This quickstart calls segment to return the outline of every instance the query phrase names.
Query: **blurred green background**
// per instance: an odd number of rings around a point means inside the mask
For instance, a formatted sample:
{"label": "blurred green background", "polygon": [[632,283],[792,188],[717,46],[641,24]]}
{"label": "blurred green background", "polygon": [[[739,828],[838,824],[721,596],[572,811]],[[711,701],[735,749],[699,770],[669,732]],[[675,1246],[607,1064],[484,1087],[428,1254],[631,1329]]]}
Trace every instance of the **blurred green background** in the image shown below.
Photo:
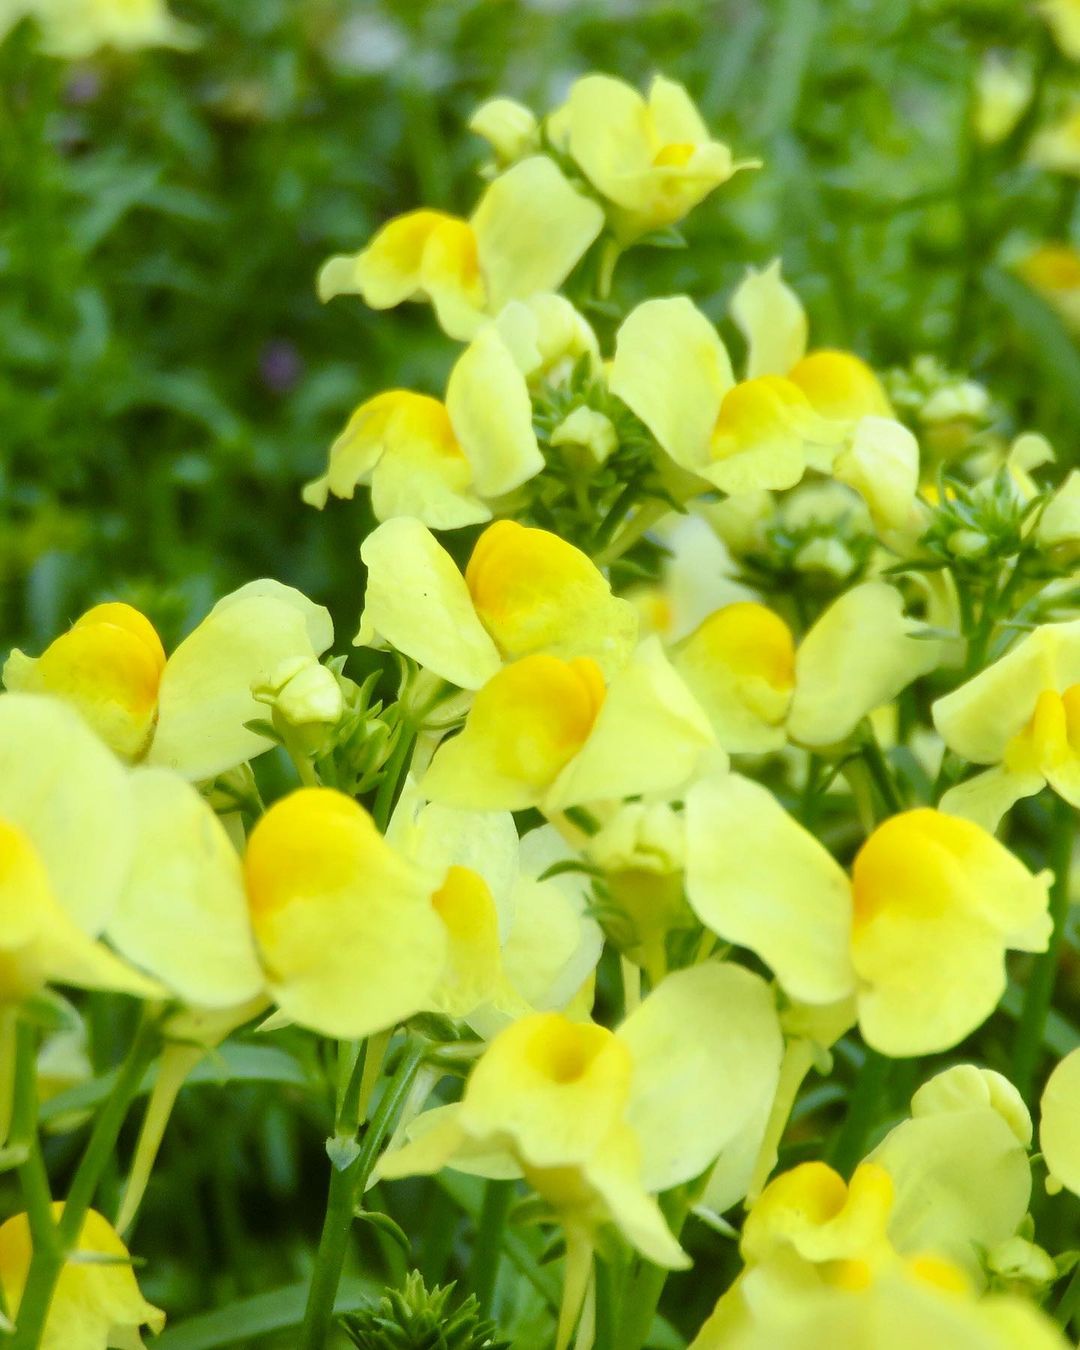
{"label": "blurred green background", "polygon": [[[175,0],[173,10],[202,34],[196,50],[105,54],[72,65],[39,54],[30,24],[17,28],[0,47],[0,652],[18,641],[36,651],[95,600],[123,597],[148,611],[170,646],[223,592],[259,574],[290,581],[333,608],[343,648],[361,606],[359,542],[370,523],[363,502],[335,503],[321,516],[299,502],[300,483],[320,470],[330,440],[358,401],[391,385],[439,392],[455,350],[419,305],[377,315],[352,298],[319,305],[313,277],[328,253],[359,248],[384,218],[423,203],[467,213],[477,196],[486,147],[464,129],[473,107],[497,92],[544,110],[556,104],[575,75],[598,68],[642,85],[655,70],[685,82],[711,126],[741,156],[761,156],[765,169],[740,175],[689,218],[687,249],[637,248],[619,264],[614,300],[687,291],[718,321],[745,266],[779,255],[810,312],[814,345],[848,345],[886,369],[925,352],[989,385],[1002,430],[1041,429],[1072,464],[1080,409],[1080,354],[1063,321],[1010,270],[1019,250],[1044,240],[1080,241],[1076,178],[1035,169],[1024,155],[1033,127],[1072,98],[1078,71],[1057,51],[1034,7],[1015,0],[735,0],[595,4],[508,0],[370,4],[340,0]],[[324,1082],[310,1040],[297,1036],[293,1056],[247,1063],[254,1081],[196,1087],[182,1097],[137,1234],[146,1291],[174,1317],[304,1280],[324,1201],[323,1117],[310,1085]],[[466,1220],[442,1192],[406,1183],[394,1208],[429,1279],[460,1273],[456,1246]],[[990,148],[972,130],[978,71],[995,51],[1026,61],[1036,92],[1014,131]],[[692,1328],[724,1284],[719,1263],[716,1282],[673,1280],[668,1304]],[[511,1320],[524,1345],[540,1293],[520,1280]],[[366,1241],[390,1279],[406,1268],[393,1239],[373,1231]],[[93,1026],[95,1060],[108,1064],[124,1028]],[[451,1176],[459,1204],[479,1205],[476,1189]]]}

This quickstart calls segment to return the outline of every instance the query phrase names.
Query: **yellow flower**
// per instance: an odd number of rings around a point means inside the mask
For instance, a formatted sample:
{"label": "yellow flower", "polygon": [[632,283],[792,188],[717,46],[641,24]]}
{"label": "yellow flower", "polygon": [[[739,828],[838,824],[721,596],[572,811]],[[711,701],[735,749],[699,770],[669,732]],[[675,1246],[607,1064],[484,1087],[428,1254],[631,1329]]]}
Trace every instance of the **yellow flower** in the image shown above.
{"label": "yellow flower", "polygon": [[993,766],[949,790],[941,800],[942,810],[975,821],[991,831],[1016,801],[1049,786],[1071,805],[1080,806],[1080,621],[1045,625],[1033,631],[998,661],[933,705],[934,723],[948,747],[972,763]]}
{"label": "yellow flower", "polygon": [[1080,252],[1070,244],[1047,242],[1034,248],[1018,261],[1016,269],[1021,278],[1059,313],[1067,325],[1074,331],[1080,329]]}
{"label": "yellow flower", "polygon": [[244,726],[265,713],[252,694],[252,685],[267,683],[282,663],[301,657],[313,659],[329,647],[334,637],[330,615],[296,590],[271,580],[258,580],[224,597],[167,660],[155,629],[143,615],[127,604],[111,603],[93,607],[37,659],[14,649],[3,670],[3,681],[9,690],[51,694],[72,704],[113,750],[124,758],[172,768],[192,779],[207,779],[271,748],[272,742]]}
{"label": "yellow flower", "polygon": [[436,910],[424,873],[401,858],[378,832],[369,814],[354,800],[330,788],[303,788],[278,801],[259,819],[249,838],[242,869],[251,924],[269,990],[283,1012],[294,1021],[331,1036],[357,1038],[387,1027],[431,1005],[432,992],[443,973],[447,956],[447,931]]}
{"label": "yellow flower", "polygon": [[1080,60],[1080,3],[1076,0],[1041,0],[1039,8],[1047,22],[1061,51],[1072,60]]}
{"label": "yellow flower", "polygon": [[[109,1346],[143,1347],[139,1329],[146,1325],[156,1336],[165,1324],[165,1314],[142,1298],[132,1269],[128,1250],[107,1220],[94,1210],[88,1210],[75,1249],[62,1268],[51,1301],[39,1350],[105,1350]],[[17,1318],[33,1251],[28,1215],[19,1214],[0,1225],[0,1282],[8,1310]],[[53,1220],[57,1222],[65,1210],[62,1201],[52,1205]]]}
{"label": "yellow flower", "polygon": [[327,473],[305,485],[302,495],[305,502],[322,510],[329,495],[351,499],[358,484],[370,484],[373,514],[381,521],[410,515],[437,529],[452,529],[492,518],[486,500],[510,491],[542,470],[544,462],[532,426],[532,407],[524,375],[495,328],[489,326],[469,345],[454,366],[448,382],[445,401],[403,390],[386,391],[360,405],[330,449]]}
{"label": "yellow flower", "polygon": [[132,798],[123,768],[73,711],[56,700],[27,694],[0,695],[0,928],[0,1006],[37,994],[48,982],[125,991],[142,997],[157,997],[164,992],[159,984],[140,975],[96,939],[113,917],[132,856]]}
{"label": "yellow flower", "polygon": [[469,129],[487,140],[502,164],[509,164],[539,149],[539,129],[536,117],[528,107],[510,98],[498,97],[486,102],[474,111],[468,122]]}
{"label": "yellow flower", "polygon": [[1051,123],[1042,127],[1033,138],[1029,154],[1032,163],[1048,171],[1071,175],[1080,175],[1080,101],[1074,99],[1061,116]]}
{"label": "yellow flower", "polygon": [[[797,298],[780,280],[778,263],[761,273],[751,273],[733,297],[732,313],[748,337],[747,378],[737,383],[727,351],[711,322],[685,297],[645,301],[630,314],[618,332],[609,382],[612,390],[643,421],[675,464],[731,495],[790,488],[800,481],[807,467],[828,469],[835,464],[859,491],[874,482],[873,507],[893,519],[906,516],[917,485],[917,448],[901,427],[893,429],[890,406],[875,375],[859,358],[844,352],[818,351],[805,354],[806,320]],[[889,428],[867,428],[856,453],[836,460],[866,418],[890,422]],[[872,470],[879,460],[886,462],[886,481],[879,485]]]}
{"label": "yellow flower", "polygon": [[574,805],[641,794],[670,792],[690,779],[715,743],[705,715],[664,656],[658,639],[647,639],[607,685],[599,665],[590,656],[566,660],[546,654],[532,654],[504,667],[477,692],[462,733],[440,745],[421,786],[430,799],[472,810],[521,809],[535,805],[550,813]]}
{"label": "yellow flower", "polygon": [[616,1031],[546,1013],[523,1017],[498,1035],[474,1068],[460,1104],[418,1118],[411,1141],[380,1160],[379,1175],[390,1177],[434,1173],[444,1166],[522,1176],[555,1208],[567,1229],[591,1234],[603,1222],[613,1222],[639,1251],[661,1266],[688,1265],[652,1196],[699,1175],[739,1130],[760,1094],[760,1083],[775,1084],[782,1044],[771,993],[760,978],[737,966],[706,964],[669,975]]}
{"label": "yellow flower", "polygon": [[637,618],[631,603],[613,596],[608,582],[585,554],[552,533],[501,519],[479,535],[463,577],[450,556],[419,521],[403,518],[383,523],[364,540],[360,555],[368,570],[365,608],[356,642],[359,646],[387,643],[462,689],[476,689],[497,673],[503,663],[537,653],[594,659],[609,676],[626,663],[637,638]]}
{"label": "yellow flower", "polygon": [[832,1004],[854,994],[862,1036],[878,1051],[895,1056],[929,1053],[953,1046],[989,1016],[1005,989],[1005,949],[1044,951],[1050,933],[1047,875],[1032,876],[1019,860],[980,827],[927,808],[889,818],[870,835],[855,858],[850,882],[832,856],[782,808],[765,788],[736,775],[699,781],[687,795],[687,895],[700,920],[723,938],[750,948],[766,961],[789,996],[807,1004]]}
{"label": "yellow flower", "polygon": [[107,47],[128,51],[157,46],[189,48],[197,44],[198,36],[193,28],[178,21],[169,11],[164,0],[29,0],[24,9],[38,18],[42,31],[42,48],[49,54],[69,60],[82,60]]}
{"label": "yellow flower", "polygon": [[737,602],[717,610],[674,650],[673,664],[710,717],[720,745],[730,753],[760,753],[780,748],[788,737],[810,747],[834,744],[848,736],[865,716],[893,700],[911,681],[937,665],[940,644],[913,636],[919,625],[904,614],[900,592],[882,581],[870,581],[849,590],[824,611],[796,649],[793,635],[780,617],[757,601]]}
{"label": "yellow flower", "polygon": [[1074,1050],[1064,1057],[1055,1067],[1046,1084],[1041,1101],[1040,1145],[1050,1177],[1054,1190],[1063,1187],[1080,1196],[1080,1140],[1077,1129],[1077,1121],[1080,1116],[1080,1050]]}
{"label": "yellow flower", "polygon": [[497,330],[530,384],[561,385],[584,357],[591,370],[598,371],[601,365],[598,341],[589,323],[569,301],[557,294],[540,292],[526,299],[511,301],[500,311],[494,321]]}
{"label": "yellow flower", "polygon": [[729,147],[713,140],[683,86],[657,75],[652,81],[647,99],[623,81],[597,73],[576,80],[565,104],[548,118],[549,134],[576,162],[590,182],[609,202],[609,213],[618,239],[624,245],[653,229],[674,224],[741,168],[758,167],[758,161],[734,162]]}
{"label": "yellow flower", "polygon": [[1027,1212],[1031,1191],[1031,1170],[1027,1151],[1032,1139],[1032,1122],[1022,1099],[1011,1083],[1001,1075],[966,1063],[946,1070],[922,1085],[911,1100],[911,1116],[892,1129],[867,1158],[887,1171],[896,1191],[888,1222],[888,1237],[897,1250],[904,1253],[932,1253],[962,1268],[977,1288],[985,1282],[978,1257],[979,1249],[990,1249],[1013,1237]]}
{"label": "yellow flower", "polygon": [[604,221],[601,209],[572,186],[552,160],[539,154],[519,161],[488,186],[470,221],[425,208],[388,221],[360,254],[335,256],[322,267],[318,281],[319,297],[325,301],[339,294],[359,294],[372,308],[387,309],[411,299],[429,299],[446,334],[467,341],[508,302],[557,289],[598,235]]}

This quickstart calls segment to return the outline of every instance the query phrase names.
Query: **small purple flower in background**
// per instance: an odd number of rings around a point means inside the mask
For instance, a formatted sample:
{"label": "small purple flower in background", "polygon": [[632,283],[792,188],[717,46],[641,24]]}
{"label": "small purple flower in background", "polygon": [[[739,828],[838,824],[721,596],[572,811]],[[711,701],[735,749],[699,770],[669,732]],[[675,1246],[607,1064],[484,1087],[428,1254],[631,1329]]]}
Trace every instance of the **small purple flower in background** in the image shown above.
{"label": "small purple flower in background", "polygon": [[80,66],[73,71],[64,89],[64,99],[68,105],[78,107],[89,105],[98,98],[102,91],[103,81],[100,72],[92,66]]}
{"label": "small purple flower in background", "polygon": [[273,339],[265,344],[260,355],[259,370],[262,382],[269,390],[277,394],[285,394],[295,386],[303,371],[303,363],[294,344],[286,339]]}

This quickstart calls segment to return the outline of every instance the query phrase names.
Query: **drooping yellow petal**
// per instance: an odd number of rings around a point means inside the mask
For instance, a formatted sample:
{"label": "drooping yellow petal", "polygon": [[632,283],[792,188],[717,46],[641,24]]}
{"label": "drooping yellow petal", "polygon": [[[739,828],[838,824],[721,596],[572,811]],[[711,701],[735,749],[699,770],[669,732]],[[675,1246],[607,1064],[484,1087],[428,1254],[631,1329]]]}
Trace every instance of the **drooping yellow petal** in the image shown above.
{"label": "drooping yellow petal", "polygon": [[724,491],[732,495],[761,490],[783,490],[798,484],[806,469],[806,443],[817,434],[825,434],[803,391],[790,380],[770,374],[738,383],[723,397],[711,435],[709,446],[710,461],[702,474]]}
{"label": "drooping yellow petal", "polygon": [[93,936],[102,931],[113,913],[131,857],[133,838],[129,781],[122,766],[72,709],[56,699],[29,694],[0,694],[0,820],[24,832],[44,866],[52,892],[77,927]]}
{"label": "drooping yellow petal", "polygon": [[537,804],[551,788],[561,771],[579,752],[589,737],[606,695],[601,669],[587,657],[566,662],[549,655],[532,655],[505,667],[478,691],[461,734],[439,747],[420,787],[429,798],[448,805],[477,810],[520,809]]}
{"label": "drooping yellow petal", "polygon": [[772,993],[762,979],[739,966],[709,963],[670,974],[618,1028],[617,1035],[629,1048],[634,1063],[627,1118],[641,1142],[642,1181],[647,1191],[660,1192],[698,1176],[745,1125],[757,1102],[774,1094],[784,1047]]}
{"label": "drooping yellow petal", "polygon": [[331,445],[327,473],[306,485],[302,492],[303,500],[319,509],[323,509],[330,493],[339,498],[352,499],[357,485],[370,481],[372,472],[390,444],[392,426],[404,420],[414,435],[452,444],[453,436],[444,407],[435,399],[403,390],[389,390],[367,400],[354,411],[344,429]]}
{"label": "drooping yellow petal", "polygon": [[722,747],[730,753],[758,753],[777,748],[786,740],[783,726],[795,685],[795,644],[790,630],[780,617],[757,602],[732,603],[712,613],[673,655],[673,664],[708,715]]}
{"label": "drooping yellow petal", "polygon": [[604,220],[602,208],[571,185],[554,161],[541,154],[519,161],[488,186],[471,219],[480,269],[486,286],[488,314],[496,314],[507,302],[557,290],[600,232]]}
{"label": "drooping yellow petal", "polygon": [[129,605],[112,603],[95,606],[59,637],[35,660],[13,650],[4,669],[4,683],[9,690],[51,694],[71,704],[114,751],[128,759],[136,759],[144,750],[153,728],[157,712],[158,690],[165,659],[160,640],[149,621]]}
{"label": "drooping yellow petal", "polygon": [[146,760],[150,764],[171,768],[194,781],[209,778],[271,748],[272,741],[244,727],[246,722],[265,716],[265,707],[252,696],[252,686],[269,683],[277,670],[295,658],[316,658],[331,644],[333,632],[329,613],[294,589],[268,579],[250,583],[220,600],[206,617],[169,657],[161,683],[157,726]]}
{"label": "drooping yellow petal", "polygon": [[244,867],[250,917],[270,987],[281,1009],[296,1022],[328,1035],[356,1038],[393,1026],[397,1021],[428,1006],[446,961],[446,930],[432,906],[424,874],[404,862],[380,836],[369,816],[356,801],[328,788],[306,788],[278,801],[258,822],[249,839]]}
{"label": "drooping yellow petal", "polygon": [[676,464],[698,474],[709,464],[709,444],[725,394],[735,385],[730,358],[712,323],[685,297],[645,301],[633,310],[617,332],[615,354],[609,377],[609,387],[641,420]]}
{"label": "drooping yellow petal", "polygon": [[133,863],[119,904],[109,924],[107,934],[123,954],[159,978],[188,1003],[207,1008],[232,1007],[254,998],[265,987],[249,923],[241,862],[225,830],[207,803],[186,781],[163,769],[137,769],[132,783],[136,841]]}
{"label": "drooping yellow petal", "polygon": [[532,425],[532,406],[524,376],[494,324],[483,329],[456,362],[446,388],[446,408],[456,439],[471,468],[476,493],[486,498],[506,493],[537,474],[545,466]]}
{"label": "drooping yellow petal", "polygon": [[[40,1346],[42,1350],[105,1350],[106,1345],[143,1346],[139,1331],[144,1325],[157,1335],[165,1324],[165,1314],[141,1297],[127,1249],[107,1220],[94,1210],[88,1210],[74,1252],[63,1265],[53,1293]],[[20,1213],[0,1226],[0,1279],[8,1309],[16,1315],[24,1292],[33,1249],[28,1216]],[[64,1204],[59,1201],[52,1206],[54,1222],[63,1215]]]}
{"label": "drooping yellow petal", "polygon": [[642,794],[671,793],[684,786],[707,761],[716,769],[726,768],[727,758],[717,744],[707,717],[667,659],[657,637],[643,641],[628,663],[615,675],[580,752],[567,763],[544,800],[545,810],[556,811],[575,805]]}
{"label": "drooping yellow petal", "polygon": [[795,667],[795,690],[788,722],[790,738],[809,746],[830,745],[848,736],[863,717],[892,700],[909,682],[937,666],[941,644],[913,636],[921,625],[904,615],[903,600],[898,590],[882,581],[869,581],[852,588],[830,605],[809,630],[798,649]]}
{"label": "drooping yellow petal", "polygon": [[867,414],[857,421],[851,444],[840,453],[833,465],[834,476],[859,492],[870,509],[872,518],[880,530],[901,529],[911,521],[919,484],[919,446],[911,432],[899,422],[891,418]]}
{"label": "drooping yellow petal", "polygon": [[697,782],[687,795],[687,896],[698,918],[722,938],[754,950],[774,971],[781,985],[791,997],[813,1004],[834,1003],[852,992],[855,982],[849,951],[852,908],[851,889],[844,872],[819,842],[787,814],[767,789],[737,774]]}
{"label": "drooping yellow petal", "polygon": [[1001,843],[972,823],[926,808],[892,817],[876,829],[857,854],[853,867],[854,919],[851,954],[860,980],[859,1019],[864,1038],[877,1050],[895,1056],[930,1053],[951,1047],[989,1016],[1005,988],[1005,949],[1043,950],[1048,939],[1047,875],[1033,876]]}
{"label": "drooping yellow petal", "polygon": [[1041,1116],[1039,1142],[1050,1175],[1054,1182],[1080,1196],[1080,1132],[1077,1128],[1077,1121],[1080,1117],[1080,1048],[1065,1056],[1055,1067],[1046,1084],[1040,1104]]}
{"label": "drooping yellow petal", "polygon": [[1018,800],[1038,793],[1045,785],[1045,777],[1040,773],[1015,772],[1004,765],[998,765],[981,772],[946,791],[940,800],[939,809],[948,814],[959,816],[973,822],[991,833],[995,831],[1004,816]]}
{"label": "drooping yellow petal", "polygon": [[596,661],[608,677],[624,664],[637,638],[637,615],[628,601],[612,596],[611,587],[587,555],[548,531],[528,528],[508,519],[490,525],[477,541],[465,572],[465,580],[478,618],[508,661],[543,650],[564,659],[587,655]]}
{"label": "drooping yellow petal", "polygon": [[368,570],[364,610],[355,645],[389,644],[432,672],[465,689],[478,689],[501,668],[500,653],[477,615],[467,584],[451,557],[420,521],[405,516],[384,522],[364,539],[360,555]]}
{"label": "drooping yellow petal", "polygon": [[746,373],[748,380],[763,375],[786,375],[805,354],[808,329],[806,314],[796,294],[782,280],[780,259],[775,259],[761,271],[750,268],[731,299],[729,312],[748,342]]}
{"label": "drooping yellow petal", "polygon": [[141,975],[76,925],[55,894],[45,864],[26,831],[0,817],[0,1007],[37,995],[50,982],[95,989],[108,989],[151,998],[164,992],[161,986]]}

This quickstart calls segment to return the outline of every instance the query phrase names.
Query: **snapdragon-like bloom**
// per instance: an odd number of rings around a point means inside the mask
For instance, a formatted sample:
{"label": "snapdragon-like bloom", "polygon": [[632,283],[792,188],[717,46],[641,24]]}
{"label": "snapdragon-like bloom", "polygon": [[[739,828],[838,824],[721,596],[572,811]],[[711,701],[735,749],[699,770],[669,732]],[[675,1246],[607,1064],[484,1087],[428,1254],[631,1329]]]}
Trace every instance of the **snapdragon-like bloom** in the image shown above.
{"label": "snapdragon-like bloom", "polygon": [[330,449],[327,473],[303,487],[303,500],[321,510],[330,495],[350,499],[359,484],[370,484],[372,508],[378,520],[410,515],[437,529],[451,529],[491,519],[487,500],[512,490],[542,470],[543,461],[532,425],[532,407],[524,374],[494,326],[489,326],[466,348],[450,374],[444,401],[405,390],[390,390],[368,400],[357,409]]}
{"label": "snapdragon-like bloom", "polygon": [[1080,620],[1041,626],[1020,641],[1009,653],[933,705],[934,723],[948,747],[972,763],[992,766],[949,790],[942,798],[941,809],[993,829],[1018,799],[1038,793],[1046,784],[1073,806],[1080,806]]}
{"label": "snapdragon-like bloom", "polygon": [[1031,1138],[1031,1121],[1017,1091],[1000,1074],[961,1064],[930,1079],[914,1094],[911,1117],[899,1123],[855,1170],[849,1184],[823,1162],[804,1163],[774,1178],[750,1207],[739,1246],[746,1266],[693,1343],[696,1350],[783,1345],[879,1347],[910,1344],[909,1333],[922,1327],[934,1345],[992,1347],[1061,1344],[1031,1306],[1019,1300],[976,1300],[986,1281],[978,1254],[1010,1243],[1024,1218],[1031,1190],[1031,1171],[1026,1150]]}
{"label": "snapdragon-like bloom", "polygon": [[371,533],[360,548],[368,573],[365,607],[356,643],[368,645],[388,644],[459,687],[476,690],[499,671],[503,663],[541,652],[567,659],[590,657],[610,676],[627,661],[637,638],[637,617],[630,602],[612,596],[610,584],[586,555],[554,534],[503,520],[490,525],[478,538],[463,577],[451,557],[419,521],[405,518],[386,522]]}
{"label": "snapdragon-like bloom", "polygon": [[737,775],[699,781],[687,794],[687,894],[703,923],[723,938],[751,948],[767,962],[790,997],[809,1004],[830,1004],[854,995],[862,1036],[876,1049],[893,1057],[929,1053],[953,1046],[986,1019],[1005,990],[1005,950],[1044,951],[1049,937],[1048,874],[1032,875],[1014,855],[979,826],[932,809],[916,809],[890,818],[874,830],[857,854],[849,878],[822,845],[787,814],[766,789]]}
{"label": "snapdragon-like bloom", "polygon": [[639,1251],[662,1266],[688,1264],[652,1196],[699,1175],[737,1133],[766,1085],[775,1083],[783,1044],[771,994],[762,979],[737,966],[706,964],[668,976],[616,1031],[544,1013],[522,1018],[497,1035],[473,1071],[460,1104],[427,1113],[414,1124],[411,1141],[379,1162],[383,1178],[432,1173],[448,1166],[487,1175],[522,1175],[552,1205],[569,1233],[590,1236],[603,1222],[613,1222]]}
{"label": "snapdragon-like bloom", "polygon": [[553,290],[561,284],[598,235],[603,225],[603,212],[597,204],[576,190],[549,157],[535,154],[515,164],[488,186],[469,221],[430,208],[414,211],[387,222],[360,254],[330,258],[318,278],[319,295],[324,301],[341,294],[358,294],[374,309],[388,309],[410,299],[430,300],[446,334],[463,341],[474,337],[487,318],[494,315],[510,301]]}
{"label": "snapdragon-like bloom", "polygon": [[[73,1252],[62,1268],[52,1296],[39,1350],[106,1350],[110,1346],[143,1347],[140,1331],[146,1325],[155,1335],[164,1328],[165,1314],[142,1297],[132,1267],[128,1249],[103,1215],[89,1209]],[[28,1216],[23,1212],[0,1224],[0,1283],[7,1309],[18,1325],[18,1310],[26,1285],[33,1249]],[[65,1206],[60,1201],[51,1206],[54,1220],[60,1220]]]}
{"label": "snapdragon-like bloom", "polygon": [[590,657],[561,658],[546,654],[531,654],[502,668],[477,691],[462,732],[439,747],[421,785],[430,799],[472,810],[519,810],[533,805],[552,813],[580,804],[641,794],[672,792],[688,781],[711,753],[722,758],[706,716],[665,657],[657,638],[647,639],[607,684],[600,666]]}
{"label": "snapdragon-like bloom", "polygon": [[609,386],[649,428],[664,451],[680,467],[732,496],[761,489],[787,489],[799,482],[808,467],[832,471],[867,496],[872,509],[889,527],[906,523],[918,484],[918,450],[913,438],[893,417],[885,394],[871,368],[851,353],[822,350],[806,353],[806,318],[796,297],[780,280],[778,263],[761,273],[752,273],[734,295],[731,312],[748,337],[747,378],[737,381],[726,347],[710,321],[685,296],[646,301],[632,311],[618,332]]}
{"label": "snapdragon-like bloom", "polygon": [[565,104],[550,115],[546,124],[552,140],[573,158],[591,184],[607,199],[615,235],[623,245],[651,230],[674,224],[741,168],[758,167],[758,161],[735,162],[728,146],[714,140],[683,86],[660,76],[654,77],[646,99],[624,81],[598,73],[575,80]]}
{"label": "snapdragon-like bloom", "polygon": [[0,1007],[37,994],[49,982],[126,992],[143,997],[158,997],[165,991],[114,954],[97,939],[113,918],[131,860],[133,847],[132,800],[123,767],[75,713],[57,700],[26,694],[0,695]]}
{"label": "snapdragon-like bloom", "polygon": [[734,602],[715,611],[673,651],[672,662],[709,716],[721,746],[730,753],[759,753],[780,748],[788,737],[810,747],[843,741],[864,717],[889,702],[913,680],[938,664],[940,644],[915,637],[919,624],[904,614],[902,597],[895,588],[882,581],[869,581],[847,591],[823,612],[798,646],[784,619],[757,601]]}
{"label": "snapdragon-like bloom", "polygon": [[14,649],[2,671],[7,689],[50,694],[72,704],[115,752],[126,759],[171,768],[194,780],[207,779],[271,748],[272,742],[244,725],[264,714],[264,708],[252,695],[252,685],[268,683],[284,663],[301,658],[311,661],[331,646],[333,630],[329,613],[292,588],[271,580],[258,580],[224,597],[168,658],[150,621],[132,606],[113,602],[93,607],[36,659]]}

